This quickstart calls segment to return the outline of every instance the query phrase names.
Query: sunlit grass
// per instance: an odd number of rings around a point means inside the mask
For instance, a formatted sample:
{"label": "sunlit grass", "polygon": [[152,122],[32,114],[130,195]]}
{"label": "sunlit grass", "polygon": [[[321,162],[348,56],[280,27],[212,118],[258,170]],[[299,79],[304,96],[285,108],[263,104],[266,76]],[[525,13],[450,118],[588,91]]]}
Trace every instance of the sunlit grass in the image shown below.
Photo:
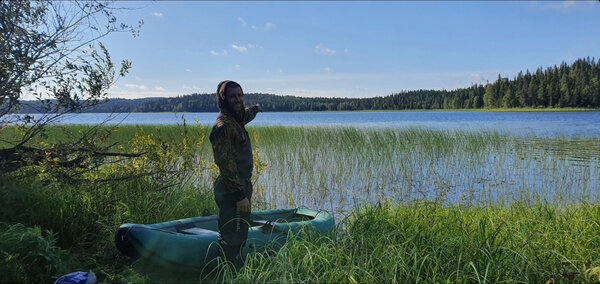
{"label": "sunlit grass", "polygon": [[[593,270],[600,264],[598,228],[600,211],[598,204],[600,145],[598,138],[525,138],[488,131],[471,132],[418,129],[378,129],[347,127],[248,127],[256,153],[254,210],[300,206],[331,211],[336,217],[338,228],[332,235],[293,239],[278,253],[267,257],[261,254],[251,255],[246,268],[238,275],[227,274],[222,280],[226,282],[331,282],[389,283],[400,282],[543,282],[551,280],[599,281]],[[152,280],[129,269],[127,260],[119,256],[113,245],[113,234],[120,223],[150,223],[201,215],[207,208],[212,214],[216,211],[211,188],[215,172],[207,167],[194,174],[190,184],[162,191],[148,191],[146,184],[135,181],[64,188],[30,180],[3,182],[1,221],[51,229],[58,235],[58,244],[80,260],[71,270],[95,270],[101,278],[111,282]],[[194,132],[187,138],[207,136],[211,128],[205,125],[180,126],[122,126],[101,128],[112,133],[107,145],[117,142],[114,150],[131,151],[135,135],[153,135],[168,143],[179,143],[184,136],[183,131]],[[79,137],[91,127],[68,125],[50,128],[44,142],[48,144]],[[205,139],[197,154],[207,161],[213,161],[210,143]],[[216,281],[199,274],[193,280]],[[18,135],[14,128],[2,135]]]}
{"label": "sunlit grass", "polygon": [[399,203],[415,200],[433,201],[437,202],[485,205],[489,203],[532,202],[543,200],[560,203],[596,200],[598,187],[600,149],[596,139],[539,138],[533,139],[516,137],[492,132],[472,132],[414,129],[381,129],[326,127],[256,127],[250,129],[258,134],[261,149],[261,153],[267,165],[265,172],[258,180],[257,186],[263,186],[268,203],[283,207],[297,205],[322,208],[334,211],[344,211],[356,204],[373,204],[380,200],[387,199]]}
{"label": "sunlit grass", "polygon": [[242,273],[227,280],[235,282],[304,283],[438,283],[544,283],[549,280],[560,281],[593,282],[599,280],[594,271],[600,263],[600,236],[598,236],[600,209],[599,205],[583,204],[566,207],[538,203],[533,205],[519,204],[482,207],[464,206],[441,206],[431,203],[417,203],[401,206],[383,203],[377,206],[357,209],[349,218],[342,221],[345,229],[328,236],[317,236],[307,239],[293,239],[276,255],[264,259],[262,255],[253,255]]}

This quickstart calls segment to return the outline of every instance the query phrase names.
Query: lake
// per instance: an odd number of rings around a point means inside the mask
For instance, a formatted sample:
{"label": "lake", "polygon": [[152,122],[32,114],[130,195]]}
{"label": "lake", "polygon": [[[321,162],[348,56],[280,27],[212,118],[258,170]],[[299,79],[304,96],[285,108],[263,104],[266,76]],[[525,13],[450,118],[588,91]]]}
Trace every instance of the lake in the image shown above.
{"label": "lake", "polygon": [[[357,205],[388,200],[399,202],[414,200],[440,201],[485,204],[502,201],[543,200],[558,203],[600,200],[599,182],[600,172],[600,111],[574,112],[486,112],[464,111],[379,111],[375,112],[274,112],[260,113],[250,126],[288,126],[279,128],[257,127],[251,131],[257,134],[258,143],[253,143],[266,167],[260,174],[256,173],[256,200],[264,203],[265,208],[282,208],[300,206],[328,209],[335,213],[349,212]],[[174,125],[183,123],[213,125],[218,113],[142,113],[120,114],[85,113],[66,116],[60,123],[67,124],[98,124],[109,118],[108,124],[139,125]],[[194,185],[210,191],[214,179],[208,167],[193,178]],[[212,151],[202,152],[204,160],[212,162]],[[515,134],[505,136],[494,133]]]}
{"label": "lake", "polygon": [[[600,111],[575,112],[571,111],[539,112],[489,112],[467,111],[386,111],[364,112],[271,112],[261,113],[248,125],[253,126],[280,125],[285,126],[340,126],[396,128],[420,128],[475,131],[488,130],[523,136],[554,137],[600,137]],[[121,113],[117,114],[97,113],[82,113],[80,114],[71,114],[63,118],[59,123],[66,124],[97,124],[109,119],[108,124],[125,124],[158,125],[181,124],[184,117],[188,124],[195,123],[196,119],[200,124],[213,124],[218,113]]]}

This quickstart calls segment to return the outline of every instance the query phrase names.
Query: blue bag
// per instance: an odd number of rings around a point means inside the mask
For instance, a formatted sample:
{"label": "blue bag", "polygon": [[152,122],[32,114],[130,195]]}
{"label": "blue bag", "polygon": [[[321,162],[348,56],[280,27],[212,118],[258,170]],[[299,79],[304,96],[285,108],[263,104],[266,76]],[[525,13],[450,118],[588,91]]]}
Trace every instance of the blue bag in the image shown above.
{"label": "blue bag", "polygon": [[54,284],[95,284],[97,280],[95,275],[91,270],[88,272],[82,272],[80,271],[67,274],[62,276],[55,281]]}

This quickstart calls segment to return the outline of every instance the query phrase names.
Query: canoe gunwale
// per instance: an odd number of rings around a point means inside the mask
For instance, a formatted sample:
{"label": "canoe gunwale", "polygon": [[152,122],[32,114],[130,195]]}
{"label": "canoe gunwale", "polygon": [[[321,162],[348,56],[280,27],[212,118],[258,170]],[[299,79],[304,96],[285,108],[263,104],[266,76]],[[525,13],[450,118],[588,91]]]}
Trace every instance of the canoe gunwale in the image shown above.
{"label": "canoe gunwale", "polygon": [[[178,264],[184,266],[200,268],[213,261],[219,254],[217,230],[213,230],[201,227],[201,225],[211,226],[216,225],[217,215],[188,218],[146,225],[129,223],[120,226],[115,237],[116,247],[125,255],[135,258],[148,258],[158,264]],[[325,211],[305,208],[288,208],[253,212],[252,219],[253,223],[249,230],[246,252],[261,251],[265,249],[274,249],[283,245],[290,236],[301,234],[307,229],[322,234],[332,230],[335,224],[332,215]],[[199,233],[181,232],[178,228],[202,228],[199,230],[191,230]],[[288,223],[286,219],[290,220],[299,219]],[[216,222],[211,225],[207,222]]]}

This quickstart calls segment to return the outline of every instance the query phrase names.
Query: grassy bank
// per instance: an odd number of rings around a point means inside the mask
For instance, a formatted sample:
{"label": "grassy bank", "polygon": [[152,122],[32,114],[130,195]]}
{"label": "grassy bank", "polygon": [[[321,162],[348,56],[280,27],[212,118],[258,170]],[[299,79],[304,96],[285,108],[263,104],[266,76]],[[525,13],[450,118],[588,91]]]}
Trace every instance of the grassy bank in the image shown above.
{"label": "grassy bank", "polygon": [[[597,196],[600,150],[596,138],[520,138],[489,132],[461,132],[415,129],[375,129],[340,127],[249,127],[255,154],[255,209],[298,206],[327,209],[336,215],[339,228],[332,236],[292,240],[277,254],[267,258],[260,255],[251,256],[246,269],[236,276],[229,275],[223,280],[230,282],[543,282],[552,278],[558,281],[599,281],[592,273],[595,266],[600,265],[598,229],[600,209]],[[210,127],[196,125],[180,126],[123,126],[102,128],[112,133],[106,145],[116,144],[113,150],[126,151],[152,150],[147,157],[117,160],[75,184],[56,179],[41,165],[4,177],[0,184],[0,222],[4,223],[0,237],[3,260],[0,282],[52,280],[64,273],[91,269],[102,279],[110,282],[153,281],[144,274],[131,269],[129,260],[120,256],[113,244],[114,231],[122,223],[153,223],[217,212],[210,189],[215,172],[207,136]],[[44,141],[35,142],[51,144],[63,139],[75,139],[89,130],[89,126],[61,126],[50,129]],[[185,169],[184,175],[143,176],[133,179],[109,179],[124,173],[146,173],[149,168]],[[15,236],[28,236],[41,241],[20,249],[14,245]],[[29,262],[39,278],[26,278],[22,268]],[[165,182],[185,177],[186,183],[164,188]],[[7,129],[2,135],[18,135],[18,129]],[[192,280],[214,280],[198,274]]]}
{"label": "grassy bank", "polygon": [[332,236],[306,240],[295,240],[289,243],[274,257],[265,260],[259,255],[252,257],[247,268],[233,282],[306,283],[415,283],[419,282],[474,283],[543,283],[552,279],[556,281],[594,282],[598,280],[599,251],[600,237],[597,233],[599,228],[600,206],[588,204],[566,207],[558,207],[545,204],[527,205],[521,204],[482,207],[446,206],[417,203],[398,207],[388,204],[360,209],[350,216],[345,229]]}
{"label": "grassy bank", "polygon": [[[37,247],[22,247],[22,250],[5,250],[14,247],[5,239],[16,238],[26,234],[24,230],[10,232],[6,230],[4,239],[0,237],[0,252],[4,255],[0,267],[0,275],[9,278],[0,279],[1,283],[18,282],[51,282],[61,275],[74,271],[92,269],[100,278],[112,282],[134,281],[143,280],[143,277],[128,269],[130,261],[120,256],[114,244],[114,235],[119,225],[125,223],[152,223],[207,214],[216,214],[216,206],[211,195],[190,186],[181,186],[160,190],[153,185],[141,180],[102,183],[94,185],[75,184],[71,185],[57,183],[45,184],[35,177],[18,181],[2,179],[0,189],[0,221],[6,225],[19,223],[27,227],[40,227],[37,239],[46,238],[47,245]],[[5,270],[12,267],[21,267],[21,275]],[[54,262],[50,263],[45,261],[51,252]],[[32,272],[44,271],[40,276]],[[59,248],[64,252],[58,253]]]}

